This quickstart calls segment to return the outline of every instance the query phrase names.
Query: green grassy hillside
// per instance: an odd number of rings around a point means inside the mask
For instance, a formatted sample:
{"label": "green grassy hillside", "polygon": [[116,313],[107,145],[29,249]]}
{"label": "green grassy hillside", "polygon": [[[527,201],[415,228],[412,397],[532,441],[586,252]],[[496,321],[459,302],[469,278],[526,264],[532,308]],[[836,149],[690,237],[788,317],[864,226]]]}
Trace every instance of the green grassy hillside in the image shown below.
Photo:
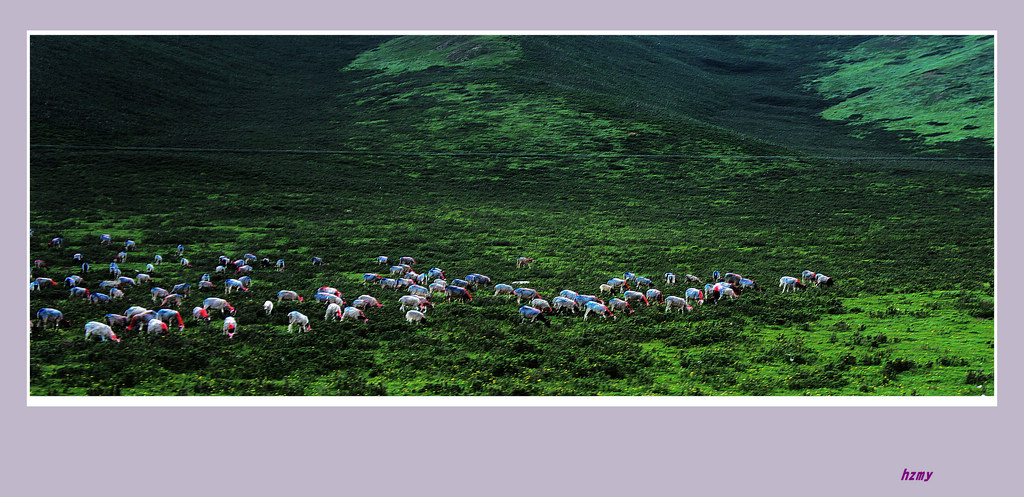
{"label": "green grassy hillside", "polygon": [[[160,253],[170,262],[152,271],[156,285],[166,288],[211,273],[218,290],[185,298],[183,313],[223,290],[224,275],[213,272],[218,255],[285,258],[286,271],[254,268],[251,290],[226,296],[237,309],[241,333],[231,340],[219,332],[221,317],[158,337],[132,331],[120,333],[121,342],[92,343],[81,338],[84,324],[136,304],[155,307],[146,288],[128,288],[124,300],[104,306],[69,297],[65,288],[31,293],[30,318],[41,307],[59,308],[72,328],[31,332],[29,375],[33,395],[992,395],[994,384],[994,181],[991,161],[919,160],[930,155],[970,157],[991,152],[991,136],[961,134],[959,142],[928,140],[935,126],[907,118],[908,129],[885,129],[883,116],[863,116],[856,122],[824,119],[844,102],[818,94],[815,85],[856,79],[842,70],[872,61],[835,62],[880,40],[872,37],[728,37],[454,36],[450,37],[32,37],[32,144],[236,149],[232,152],[33,148],[30,171],[30,258],[48,261],[32,275],[60,280],[77,270],[75,252],[93,265],[84,285],[95,292],[125,238],[140,243],[123,268],[131,277]],[[536,289],[549,300],[565,288],[596,295],[600,284],[629,271],[648,277],[667,295],[681,295],[688,284],[666,285],[663,276],[733,271],[753,279],[764,289],[680,314],[641,305],[613,320],[552,315],[550,327],[521,322],[515,300],[474,289],[471,302],[448,302],[438,294],[427,325],[406,324],[394,291],[361,284],[363,272],[388,272],[373,261],[379,255],[416,257],[418,271],[441,266],[450,280],[474,273]],[[370,323],[326,322],[312,294],[325,284],[340,289],[348,302],[365,292],[386,305],[366,312]],[[808,269],[833,276],[836,286],[781,294],[778,279]],[[260,305],[284,288],[300,292],[307,301],[281,305],[268,317]],[[884,162],[806,158],[824,152],[841,156],[894,155],[918,160]],[[285,332],[290,309],[310,316],[314,330],[306,334]],[[194,267],[181,268],[171,253],[180,242]],[[962,38],[984,58],[984,40]],[[538,259],[530,268],[514,267],[520,255]],[[99,245],[102,233],[112,234],[114,246]],[[65,248],[46,247],[58,235]]]}

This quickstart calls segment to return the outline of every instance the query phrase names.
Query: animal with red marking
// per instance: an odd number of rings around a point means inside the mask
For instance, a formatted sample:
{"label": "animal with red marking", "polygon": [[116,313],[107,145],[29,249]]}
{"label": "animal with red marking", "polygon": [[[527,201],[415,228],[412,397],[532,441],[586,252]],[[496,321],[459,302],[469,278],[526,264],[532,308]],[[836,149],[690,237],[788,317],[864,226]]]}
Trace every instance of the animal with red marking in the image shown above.
{"label": "animal with red marking", "polygon": [[452,285],[450,285],[445,288],[445,295],[449,301],[455,299],[455,300],[466,301],[472,300],[472,297],[468,290],[464,288]]}
{"label": "animal with red marking", "polygon": [[345,308],[343,312],[341,321],[343,322],[347,319],[357,320],[361,320],[365,323],[367,323],[368,319],[361,310],[355,307],[350,306]]}
{"label": "animal with red marking", "polygon": [[356,299],[363,302],[363,307],[383,307],[383,304],[379,303],[377,299],[371,296],[367,295],[361,295]]}
{"label": "animal with red marking", "polygon": [[798,289],[802,289],[806,287],[800,280],[794,277],[788,276],[784,276],[780,278],[780,288],[782,289],[781,293],[784,293],[788,290],[796,291]]}
{"label": "animal with red marking", "polygon": [[238,324],[236,320],[233,316],[227,316],[224,321],[222,329],[224,334],[227,335],[229,339],[233,337],[237,332]]}
{"label": "animal with red marking", "polygon": [[633,303],[639,302],[643,302],[646,307],[650,305],[645,295],[642,293],[635,291],[627,291],[623,293],[623,299],[628,302]]}
{"label": "animal with red marking", "polygon": [[278,305],[283,301],[297,301],[302,302],[303,298],[296,292],[288,290],[282,290],[277,293],[278,299]]}
{"label": "animal with red marking", "polygon": [[651,302],[659,304],[663,302],[664,298],[661,291],[656,289],[649,289],[645,294],[646,298],[649,303]]}
{"label": "animal with red marking", "polygon": [[704,293],[700,289],[696,288],[688,288],[685,293],[685,299],[687,303],[691,300],[695,300],[699,304],[703,304],[704,300]]}
{"label": "animal with red marking", "polygon": [[169,324],[167,325],[177,324],[179,330],[183,330],[185,327],[181,316],[178,311],[170,309],[161,309],[157,311],[157,317],[163,322]]}
{"label": "animal with red marking", "polygon": [[103,342],[109,339],[116,342],[120,342],[120,340],[109,325],[94,321],[90,321],[86,323],[84,328],[85,332],[85,338],[88,339],[92,336],[99,336]]}
{"label": "animal with red marking", "polygon": [[513,293],[517,298],[517,303],[521,303],[521,299],[527,299],[529,300],[541,298],[536,290],[529,288],[520,287],[514,290]]}
{"label": "animal with red marking", "polygon": [[156,334],[166,334],[170,331],[168,325],[164,322],[158,319],[151,319],[146,326],[148,332]]}
{"label": "animal with red marking", "polygon": [[37,277],[34,281],[36,282],[39,289],[58,288],[59,284],[51,278],[41,277]]}
{"label": "animal with red marking", "polygon": [[517,258],[516,266],[517,268],[528,267],[536,260],[534,258],[522,257]]}
{"label": "animal with red marking", "polygon": [[670,295],[665,298],[666,307],[665,312],[669,312],[674,309],[678,309],[680,313],[684,313],[692,311],[693,307],[688,304],[685,299],[678,297],[679,296]]}
{"label": "animal with red marking", "polygon": [[573,299],[580,308],[584,308],[588,302],[595,302],[599,304],[604,305],[604,301],[595,296],[591,295],[578,295]]}
{"label": "animal with red marking", "polygon": [[194,307],[192,311],[192,318],[198,322],[202,322],[208,325],[210,321],[210,317],[206,309],[199,307]]}
{"label": "animal with red marking", "polygon": [[311,327],[309,323],[308,317],[298,311],[292,311],[288,313],[288,318],[289,322],[288,327],[288,332],[292,332],[293,325],[299,325],[299,331],[310,331]]}
{"label": "animal with red marking", "polygon": [[203,310],[209,310],[211,309],[218,310],[222,313],[226,313],[235,314],[235,308],[230,305],[226,300],[214,297],[210,297],[203,301]]}
{"label": "animal with red marking", "polygon": [[248,291],[244,284],[238,279],[226,279],[225,282],[225,294],[229,294],[233,291],[237,290]]}
{"label": "animal with red marking", "polygon": [[634,311],[630,305],[628,301],[618,298],[614,298],[609,301],[607,305],[610,310],[617,312],[624,312],[631,315]]}
{"label": "animal with red marking", "polygon": [[329,320],[334,319],[340,321],[342,316],[342,306],[336,303],[330,303],[327,307],[324,319]]}
{"label": "animal with red marking", "polygon": [[585,303],[584,321],[586,320],[591,312],[602,317],[602,318],[607,319],[610,315],[615,321],[616,317],[615,315],[606,305],[593,301],[589,301]]}
{"label": "animal with red marking", "polygon": [[399,310],[404,312],[408,306],[408,308],[418,308],[421,312],[426,311],[428,302],[426,299],[413,295],[406,295],[399,298],[400,307]]}
{"label": "animal with red marking", "polygon": [[801,275],[800,282],[806,285],[811,282],[815,282],[817,278],[817,273],[809,270],[804,270]]}
{"label": "animal with red marking", "polygon": [[130,315],[130,319],[129,324],[126,328],[126,330],[141,330],[147,327],[151,321],[158,320],[156,311],[150,310],[147,309]]}
{"label": "animal with red marking", "polygon": [[74,298],[89,299],[91,294],[89,290],[83,287],[74,287],[69,290],[69,298]]}

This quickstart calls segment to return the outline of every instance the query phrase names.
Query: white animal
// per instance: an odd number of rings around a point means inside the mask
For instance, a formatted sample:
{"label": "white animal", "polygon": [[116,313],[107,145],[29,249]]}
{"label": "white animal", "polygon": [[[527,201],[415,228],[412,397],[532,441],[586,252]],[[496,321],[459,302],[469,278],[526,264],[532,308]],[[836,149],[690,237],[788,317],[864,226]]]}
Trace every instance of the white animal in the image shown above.
{"label": "white animal", "polygon": [[574,300],[567,298],[563,296],[557,296],[552,301],[552,306],[555,311],[565,310],[570,312],[576,314],[579,309],[578,304]]}
{"label": "white animal", "polygon": [[278,292],[278,305],[283,300],[292,301],[296,300],[302,303],[303,298],[296,292],[288,290],[282,290]]}
{"label": "white animal", "polygon": [[168,330],[168,325],[159,319],[151,319],[147,325],[147,331],[154,333],[166,333]]}
{"label": "white animal", "polygon": [[153,287],[150,291],[152,295],[152,299],[155,304],[160,300],[161,300],[168,296],[171,293],[165,289],[158,287]]}
{"label": "white animal", "polygon": [[346,319],[361,320],[364,322],[368,322],[368,318],[366,318],[363,312],[357,308],[350,306],[344,309],[341,321],[345,321]]}
{"label": "white animal", "polygon": [[120,342],[120,339],[115,335],[110,326],[96,321],[88,321],[85,326],[85,337],[87,340],[90,336],[95,335],[101,337],[102,341],[106,341],[108,338],[116,342]]}
{"label": "white animal", "polygon": [[340,321],[342,316],[342,309],[340,305],[336,303],[330,303],[327,308],[324,318],[326,320],[330,320],[333,318]]}
{"label": "white animal", "polygon": [[221,313],[228,312],[233,316],[235,313],[235,308],[230,305],[226,300],[214,297],[210,297],[203,301],[203,309],[206,310],[212,309],[221,311]]}
{"label": "white animal", "polygon": [[263,307],[267,316],[271,315],[274,305],[270,300],[268,300],[264,302]]}
{"label": "white animal", "polygon": [[225,318],[223,325],[223,330],[224,334],[231,338],[237,333],[237,322],[234,317],[230,316]]}
{"label": "white animal", "polygon": [[399,311],[405,311],[407,307],[413,308],[417,308],[422,311],[426,310],[426,306],[423,302],[420,297],[413,295],[405,295],[398,299],[401,305]]}
{"label": "white animal", "polygon": [[805,288],[805,285],[798,279],[794,277],[786,276],[780,277],[780,287],[783,291],[780,293],[784,293],[788,290],[791,290],[795,292],[798,288]]}
{"label": "white animal", "polygon": [[359,295],[358,300],[364,301],[365,305],[369,306],[378,307],[383,307],[383,304],[380,304],[377,299],[371,296],[367,295]]}
{"label": "white animal", "polygon": [[406,318],[409,323],[417,323],[421,322],[425,324],[428,322],[424,313],[416,310],[410,310],[405,313]]}
{"label": "white animal", "polygon": [[547,300],[536,298],[531,301],[530,306],[539,310],[543,312],[553,311],[551,304]]}
{"label": "white animal", "polygon": [[693,310],[693,307],[688,304],[685,299],[677,296],[670,296],[665,297],[666,308],[665,312],[668,312],[673,309],[679,309],[679,312],[682,313],[688,312]]}
{"label": "white animal", "polygon": [[586,310],[584,314],[584,320],[586,320],[591,312],[592,312],[606,319],[610,316],[615,320],[617,318],[611,310],[604,305],[594,301],[587,301],[585,305]]}
{"label": "white animal", "polygon": [[193,318],[197,321],[201,321],[207,324],[211,321],[207,311],[201,307],[194,307],[192,314]]}
{"label": "white animal", "polygon": [[131,306],[126,310],[124,314],[127,318],[131,319],[134,315],[142,313],[147,311],[147,309],[143,307],[139,306]]}
{"label": "white animal", "polygon": [[310,331],[311,329],[309,322],[308,317],[298,311],[292,311],[288,313],[289,324],[288,327],[288,332],[291,332],[293,325],[298,324],[301,331]]}

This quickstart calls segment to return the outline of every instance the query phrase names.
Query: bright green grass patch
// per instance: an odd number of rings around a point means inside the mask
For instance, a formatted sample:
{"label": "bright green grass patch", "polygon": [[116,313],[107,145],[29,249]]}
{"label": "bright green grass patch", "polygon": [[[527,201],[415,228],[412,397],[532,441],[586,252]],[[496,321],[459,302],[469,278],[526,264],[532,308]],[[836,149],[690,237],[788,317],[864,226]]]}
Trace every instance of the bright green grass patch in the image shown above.
{"label": "bright green grass patch", "polygon": [[373,49],[360,54],[346,69],[370,70],[379,70],[389,74],[421,70],[436,66],[453,66],[471,68],[502,66],[520,57],[520,48],[511,38],[500,36],[460,36],[438,35],[436,36],[407,36],[390,40]]}
{"label": "bright green grass patch", "polygon": [[825,66],[831,73],[816,79],[808,85],[828,99],[842,100],[821,113],[826,119],[846,121],[851,124],[872,123],[891,130],[910,130],[924,137],[926,143],[946,142],[974,138],[991,141],[994,136],[994,39],[990,36],[886,36],[872,39],[846,52]]}

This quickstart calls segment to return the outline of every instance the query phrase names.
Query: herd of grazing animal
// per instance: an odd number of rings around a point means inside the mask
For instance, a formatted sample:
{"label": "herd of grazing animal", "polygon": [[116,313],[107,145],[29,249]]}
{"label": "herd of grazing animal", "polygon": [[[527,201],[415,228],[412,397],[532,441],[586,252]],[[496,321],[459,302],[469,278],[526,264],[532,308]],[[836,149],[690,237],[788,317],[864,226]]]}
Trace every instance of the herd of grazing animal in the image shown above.
{"label": "herd of grazing animal", "polygon": [[[389,268],[389,278],[376,273],[363,273],[362,285],[378,285],[383,290],[408,291],[397,298],[398,308],[410,325],[427,324],[434,298],[467,303],[473,300],[472,293],[489,286],[496,296],[516,297],[521,324],[538,322],[550,328],[550,316],[581,316],[585,322],[592,316],[608,320],[635,313],[639,308],[664,305],[664,312],[692,313],[694,304],[715,303],[723,299],[736,299],[742,292],[764,290],[757,283],[738,274],[714,272],[704,288],[687,287],[682,296],[666,295],[668,287],[676,286],[677,278],[673,272],[664,274],[666,290],[657,290],[653,279],[626,272],[597,286],[597,295],[611,294],[608,300],[566,289],[549,301],[538,290],[524,286],[528,281],[494,284],[490,277],[476,273],[447,281],[443,269],[436,267],[418,274],[414,268],[417,263],[413,257],[400,257],[397,265],[391,265],[389,256],[378,256],[377,265]],[[164,264],[164,256],[157,255],[133,278],[123,274],[129,253],[139,250],[136,241],[128,240],[109,265],[109,279],[97,282],[94,290],[87,289],[87,263],[81,253],[75,253],[72,260],[83,268],[82,274],[74,274],[62,279],[69,297],[83,298],[101,307],[126,299],[126,292],[138,287],[147,289],[157,310],[134,305],[122,314],[107,313],[104,317],[85,324],[85,336],[121,342],[113,330],[144,331],[155,334],[167,334],[171,325],[179,331],[185,329],[185,322],[177,309],[192,296],[192,284],[167,281],[170,291],[157,286],[158,267]],[[340,290],[332,287],[317,288],[309,304],[296,290],[278,290],[276,302],[271,298],[263,302],[261,315],[264,320],[272,315],[276,306],[297,307],[326,304],[325,321],[369,323],[366,311],[386,307],[374,297],[365,293],[347,304]],[[236,292],[248,293],[252,287],[254,266],[260,259],[248,253],[236,261],[222,254],[212,265],[213,274],[224,273],[224,297]],[[235,307],[224,298],[200,296],[192,309],[191,320],[201,326],[209,326],[212,316],[223,319],[223,334],[230,338],[239,333],[240,325]],[[799,278],[788,276],[780,278],[780,294],[810,287],[831,287],[833,278],[807,270]],[[70,327],[70,323],[57,308],[43,307],[36,312],[31,327],[38,329]],[[296,308],[287,313],[288,333],[297,325],[300,332],[312,331],[309,318]],[[54,279],[40,276],[30,280],[30,291],[43,293],[61,287]],[[190,270],[194,263],[184,257],[186,247],[180,244],[173,250],[181,270]],[[209,273],[204,273],[196,283],[199,293],[216,290]],[[285,262],[264,257],[257,267],[284,271]],[[536,259],[521,257],[515,261],[517,270],[530,268]],[[50,249],[62,250],[67,244],[62,238],[55,238],[47,244]],[[53,271],[44,260],[34,260],[32,266],[35,271]],[[686,283],[704,284],[698,276],[686,274],[678,279]],[[110,235],[101,235],[100,245],[114,244]],[[325,266],[323,259],[312,257],[312,266]],[[246,316],[242,320],[255,320],[256,316]]]}

